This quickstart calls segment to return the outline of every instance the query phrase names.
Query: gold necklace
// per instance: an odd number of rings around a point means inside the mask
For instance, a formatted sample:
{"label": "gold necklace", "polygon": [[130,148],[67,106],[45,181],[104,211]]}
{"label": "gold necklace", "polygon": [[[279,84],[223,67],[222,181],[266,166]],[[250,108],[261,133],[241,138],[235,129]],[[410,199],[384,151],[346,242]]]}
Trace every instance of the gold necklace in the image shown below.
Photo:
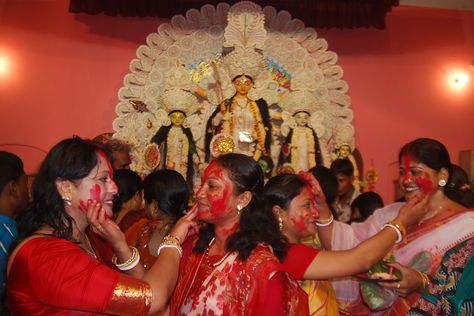
{"label": "gold necklace", "polygon": [[418,225],[420,225],[424,222],[428,220],[437,216],[444,207],[444,203],[437,207],[435,211],[427,213],[424,218],[423,218],[419,221]]}
{"label": "gold necklace", "polygon": [[83,235],[83,240],[80,244],[80,247],[86,251],[90,256],[97,260],[98,260],[98,258],[86,234]]}

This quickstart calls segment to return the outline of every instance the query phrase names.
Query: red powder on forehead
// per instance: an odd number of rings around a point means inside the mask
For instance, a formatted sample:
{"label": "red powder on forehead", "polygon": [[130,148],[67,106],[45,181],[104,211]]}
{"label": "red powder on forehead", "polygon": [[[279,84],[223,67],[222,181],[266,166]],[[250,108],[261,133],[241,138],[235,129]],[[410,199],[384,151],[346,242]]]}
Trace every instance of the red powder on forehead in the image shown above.
{"label": "red powder on forehead", "polygon": [[308,216],[308,214],[307,214],[296,217],[290,218],[296,230],[300,232],[303,232],[307,230],[307,226],[305,220]]}
{"label": "red powder on forehead", "polygon": [[[108,158],[103,151],[99,150],[98,149],[97,154],[105,160],[109,174],[110,179],[114,178],[113,177],[113,169],[111,164]],[[99,162],[100,164],[100,159]]]}
{"label": "red powder on forehead", "polygon": [[308,190],[310,197],[310,201],[313,212],[315,216],[319,215],[319,211],[316,207],[315,201],[316,197],[316,195],[314,191],[313,191],[311,186],[309,182],[307,182],[306,187],[307,191]]}
{"label": "red powder on forehead", "polygon": [[404,171],[403,180],[406,181],[409,179],[410,171],[411,156],[407,155],[404,155],[403,157]]}
{"label": "red powder on forehead", "polygon": [[431,193],[433,191],[434,187],[433,183],[429,177],[429,175],[426,171],[423,175],[424,176],[417,177],[415,178],[415,182],[422,190],[425,195],[427,195]]}

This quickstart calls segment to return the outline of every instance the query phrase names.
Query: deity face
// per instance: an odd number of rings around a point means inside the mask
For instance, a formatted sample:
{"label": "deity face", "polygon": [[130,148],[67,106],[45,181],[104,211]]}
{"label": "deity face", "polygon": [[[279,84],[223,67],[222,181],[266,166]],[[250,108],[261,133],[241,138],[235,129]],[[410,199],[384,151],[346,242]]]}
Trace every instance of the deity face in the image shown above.
{"label": "deity face", "polygon": [[307,236],[314,235],[317,231],[315,223],[319,213],[312,202],[310,193],[307,188],[303,188],[300,193],[291,201],[289,206],[286,211],[287,215],[284,219],[283,227],[285,235],[291,240],[296,241]]}
{"label": "deity face", "polygon": [[420,190],[426,195],[430,194],[438,189],[437,184],[439,180],[439,173],[422,163],[416,162],[408,155],[402,156],[402,163],[400,166],[399,185],[407,201],[414,196]]}
{"label": "deity face", "polygon": [[250,90],[253,86],[253,82],[251,78],[244,75],[243,75],[236,77],[233,81],[233,83],[238,95],[246,96]]}
{"label": "deity face", "polygon": [[350,154],[351,153],[350,146],[346,145],[341,145],[338,152],[338,157],[341,158],[347,158]]}
{"label": "deity face", "polygon": [[307,126],[309,119],[310,115],[306,112],[302,111],[301,112],[297,112],[294,116],[297,126],[303,127]]}
{"label": "deity face", "polygon": [[174,111],[169,114],[169,117],[173,126],[178,127],[179,127],[183,124],[186,117],[184,113],[179,111]]}

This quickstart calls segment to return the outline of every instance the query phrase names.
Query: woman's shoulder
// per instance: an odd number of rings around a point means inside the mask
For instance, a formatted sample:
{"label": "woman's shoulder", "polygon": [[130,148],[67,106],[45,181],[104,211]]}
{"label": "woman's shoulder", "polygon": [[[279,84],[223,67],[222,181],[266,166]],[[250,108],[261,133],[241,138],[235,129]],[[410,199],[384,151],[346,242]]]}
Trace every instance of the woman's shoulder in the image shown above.
{"label": "woman's shoulder", "polygon": [[10,256],[8,264],[8,272],[11,266],[14,262],[23,261],[27,262],[34,260],[39,256],[48,256],[52,258],[57,258],[62,253],[71,253],[71,251],[82,251],[79,247],[70,241],[52,236],[34,235],[27,238],[20,243],[19,243]]}

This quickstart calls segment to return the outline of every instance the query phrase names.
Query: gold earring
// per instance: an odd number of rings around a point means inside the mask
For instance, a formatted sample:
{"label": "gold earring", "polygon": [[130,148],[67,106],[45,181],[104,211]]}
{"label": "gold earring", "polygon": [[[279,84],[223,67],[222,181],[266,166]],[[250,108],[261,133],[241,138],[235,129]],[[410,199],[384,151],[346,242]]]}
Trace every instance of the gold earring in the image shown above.
{"label": "gold earring", "polygon": [[280,217],[282,216],[278,216],[278,223],[280,232],[282,232],[284,227],[282,218]]}
{"label": "gold earring", "polygon": [[239,204],[237,206],[237,211],[238,215],[240,215],[243,207]]}

